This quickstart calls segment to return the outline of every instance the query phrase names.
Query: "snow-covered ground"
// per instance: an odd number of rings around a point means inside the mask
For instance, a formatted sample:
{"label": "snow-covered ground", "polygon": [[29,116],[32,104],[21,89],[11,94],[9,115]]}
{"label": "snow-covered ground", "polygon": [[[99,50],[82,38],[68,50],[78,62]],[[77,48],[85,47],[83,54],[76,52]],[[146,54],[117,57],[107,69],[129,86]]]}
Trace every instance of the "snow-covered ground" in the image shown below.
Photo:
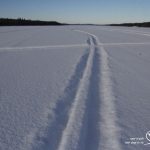
{"label": "snow-covered ground", "polygon": [[148,132],[150,129],[150,52],[150,29],[146,28],[137,28],[98,26],[56,26],[51,27],[1,27],[0,30],[0,150],[150,150],[150,136]]}

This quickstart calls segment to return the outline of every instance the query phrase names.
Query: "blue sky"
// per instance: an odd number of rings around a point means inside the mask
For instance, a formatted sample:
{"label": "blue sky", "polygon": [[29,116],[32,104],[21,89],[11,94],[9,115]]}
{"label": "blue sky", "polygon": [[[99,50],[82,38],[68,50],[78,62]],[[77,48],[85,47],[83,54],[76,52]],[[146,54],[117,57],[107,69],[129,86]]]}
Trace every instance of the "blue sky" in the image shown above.
{"label": "blue sky", "polygon": [[29,19],[50,20],[54,20],[62,22],[73,23],[95,23],[99,24],[110,23],[133,22],[135,22],[150,21],[150,0],[0,0],[0,17],[5,17],[14,18],[23,17]]}

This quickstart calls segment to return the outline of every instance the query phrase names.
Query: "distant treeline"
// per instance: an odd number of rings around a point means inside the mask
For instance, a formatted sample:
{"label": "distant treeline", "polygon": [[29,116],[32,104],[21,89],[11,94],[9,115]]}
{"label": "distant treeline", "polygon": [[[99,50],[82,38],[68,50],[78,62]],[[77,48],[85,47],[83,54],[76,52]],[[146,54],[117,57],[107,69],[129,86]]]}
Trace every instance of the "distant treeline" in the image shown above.
{"label": "distant treeline", "polygon": [[115,24],[109,24],[112,26],[124,26],[131,27],[135,26],[140,27],[150,27],[150,22],[144,22],[142,23],[129,23]]}
{"label": "distant treeline", "polygon": [[53,21],[47,21],[33,20],[29,20],[22,18],[14,19],[4,18],[0,18],[0,26],[43,26],[48,25],[46,26],[51,25],[65,25],[60,23],[59,22]]}

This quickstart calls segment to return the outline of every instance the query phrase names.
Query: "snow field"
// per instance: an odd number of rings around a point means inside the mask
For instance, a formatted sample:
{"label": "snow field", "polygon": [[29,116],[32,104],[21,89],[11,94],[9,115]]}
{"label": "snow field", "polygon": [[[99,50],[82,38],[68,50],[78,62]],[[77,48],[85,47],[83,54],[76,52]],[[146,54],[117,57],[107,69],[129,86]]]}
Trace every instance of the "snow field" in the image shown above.
{"label": "snow field", "polygon": [[150,85],[149,78],[150,74],[149,67],[150,62],[149,60],[150,56],[149,47],[150,43],[149,30],[140,28],[124,28],[89,26],[65,26],[63,27],[47,27],[43,28],[39,27],[22,27],[18,28],[14,27],[0,29],[0,96],[0,149],[5,150],[82,150],[141,150],[145,150],[149,149],[148,145],[127,145],[124,143],[132,137],[143,137],[146,144],[145,134],[149,129],[150,124],[149,119],[149,93]]}

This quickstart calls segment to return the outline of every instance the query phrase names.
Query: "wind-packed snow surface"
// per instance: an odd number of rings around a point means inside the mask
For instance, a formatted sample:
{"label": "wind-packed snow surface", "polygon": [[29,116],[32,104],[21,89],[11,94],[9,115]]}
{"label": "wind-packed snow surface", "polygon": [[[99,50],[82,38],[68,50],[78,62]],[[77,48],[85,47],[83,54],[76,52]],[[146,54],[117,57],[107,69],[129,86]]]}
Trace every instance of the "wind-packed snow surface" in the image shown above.
{"label": "wind-packed snow surface", "polygon": [[148,131],[150,131],[150,29],[131,27],[133,28],[121,27],[95,26],[89,26],[25,27],[1,27],[0,30],[0,150],[150,150],[150,135]]}

